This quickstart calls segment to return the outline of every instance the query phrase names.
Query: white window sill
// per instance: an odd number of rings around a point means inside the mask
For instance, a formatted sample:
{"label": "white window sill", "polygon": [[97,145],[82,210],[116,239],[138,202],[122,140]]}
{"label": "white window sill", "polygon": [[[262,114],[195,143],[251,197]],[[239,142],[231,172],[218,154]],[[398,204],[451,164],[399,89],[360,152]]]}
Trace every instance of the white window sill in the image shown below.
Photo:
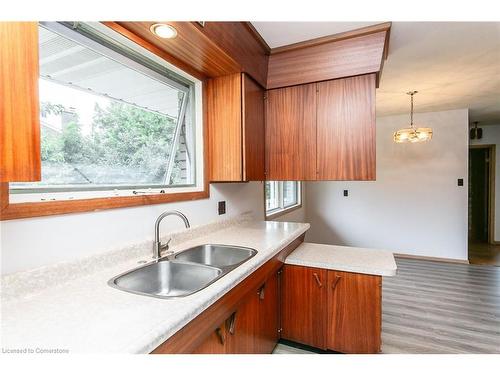
{"label": "white window sill", "polygon": [[282,209],[274,210],[268,213],[266,211],[266,220],[272,220],[286,214],[296,210],[302,207],[301,203]]}

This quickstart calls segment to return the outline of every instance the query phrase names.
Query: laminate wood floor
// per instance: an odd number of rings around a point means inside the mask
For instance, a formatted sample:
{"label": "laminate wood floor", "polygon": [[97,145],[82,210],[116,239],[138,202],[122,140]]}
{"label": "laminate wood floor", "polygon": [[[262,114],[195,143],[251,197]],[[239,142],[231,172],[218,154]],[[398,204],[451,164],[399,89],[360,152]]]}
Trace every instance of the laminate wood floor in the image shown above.
{"label": "laminate wood floor", "polygon": [[[382,337],[382,353],[444,353],[452,354],[469,353],[500,353],[500,268],[492,266],[458,264],[409,259],[397,258],[398,276],[383,278]],[[274,352],[282,354],[291,352],[298,353],[296,349],[279,344]],[[301,349],[299,353],[309,353]]]}

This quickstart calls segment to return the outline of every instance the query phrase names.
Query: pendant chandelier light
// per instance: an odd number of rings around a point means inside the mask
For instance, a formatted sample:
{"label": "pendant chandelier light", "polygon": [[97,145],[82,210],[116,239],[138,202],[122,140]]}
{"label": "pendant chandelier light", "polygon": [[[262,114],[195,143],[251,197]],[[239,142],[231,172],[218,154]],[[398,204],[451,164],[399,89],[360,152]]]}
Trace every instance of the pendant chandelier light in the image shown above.
{"label": "pendant chandelier light", "polygon": [[406,94],[410,95],[411,100],[410,115],[410,127],[401,129],[395,132],[393,136],[394,142],[399,143],[414,143],[428,141],[432,138],[433,132],[431,128],[421,127],[415,128],[413,122],[413,97],[418,91],[411,91]]}

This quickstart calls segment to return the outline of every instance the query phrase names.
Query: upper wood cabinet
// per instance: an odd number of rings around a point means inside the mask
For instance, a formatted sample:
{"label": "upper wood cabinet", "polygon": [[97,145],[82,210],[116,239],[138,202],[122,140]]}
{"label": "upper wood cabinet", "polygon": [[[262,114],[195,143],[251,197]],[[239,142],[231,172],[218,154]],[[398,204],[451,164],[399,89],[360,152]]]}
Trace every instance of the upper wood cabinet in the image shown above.
{"label": "upper wood cabinet", "polygon": [[267,91],[266,108],[266,180],[316,180],[316,84],[310,84]]}
{"label": "upper wood cabinet", "polygon": [[206,87],[207,103],[207,117],[209,137],[210,171],[210,180],[216,182],[261,181],[265,179],[264,170],[264,89],[246,75],[238,73],[208,80]]}
{"label": "upper wood cabinet", "polygon": [[266,105],[266,160],[268,180],[375,180],[376,173],[375,101],[376,74],[359,76],[268,91]]}
{"label": "upper wood cabinet", "polygon": [[0,162],[0,182],[40,181],[41,175],[40,135],[38,86],[39,72],[38,47],[38,24],[33,22],[0,22]]}
{"label": "upper wood cabinet", "polygon": [[375,180],[376,169],[375,114],[375,85],[376,78],[375,74],[366,75],[318,83],[317,88],[318,93],[317,110],[317,180]]}

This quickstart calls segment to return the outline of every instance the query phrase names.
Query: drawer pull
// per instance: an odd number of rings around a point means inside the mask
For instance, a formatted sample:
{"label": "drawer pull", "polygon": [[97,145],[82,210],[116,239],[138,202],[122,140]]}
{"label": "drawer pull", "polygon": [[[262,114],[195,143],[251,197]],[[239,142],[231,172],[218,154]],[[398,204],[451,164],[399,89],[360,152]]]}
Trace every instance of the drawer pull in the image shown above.
{"label": "drawer pull", "polygon": [[337,285],[341,278],[341,276],[336,276],[336,278],[334,282],[332,284],[332,289],[335,289]]}
{"label": "drawer pull", "polygon": [[313,273],[313,275],[320,289],[322,286],[322,284],[320,279],[317,273]]}
{"label": "drawer pull", "polygon": [[260,288],[258,293],[259,297],[260,300],[264,300],[265,296],[265,284]]}
{"label": "drawer pull", "polygon": [[215,331],[218,337],[221,344],[222,345],[226,344],[225,343],[225,335],[223,333],[221,328],[220,327],[215,330]]}
{"label": "drawer pull", "polygon": [[229,333],[232,335],[236,334],[235,333],[236,314],[236,312],[235,311],[231,316],[230,318],[229,325]]}

